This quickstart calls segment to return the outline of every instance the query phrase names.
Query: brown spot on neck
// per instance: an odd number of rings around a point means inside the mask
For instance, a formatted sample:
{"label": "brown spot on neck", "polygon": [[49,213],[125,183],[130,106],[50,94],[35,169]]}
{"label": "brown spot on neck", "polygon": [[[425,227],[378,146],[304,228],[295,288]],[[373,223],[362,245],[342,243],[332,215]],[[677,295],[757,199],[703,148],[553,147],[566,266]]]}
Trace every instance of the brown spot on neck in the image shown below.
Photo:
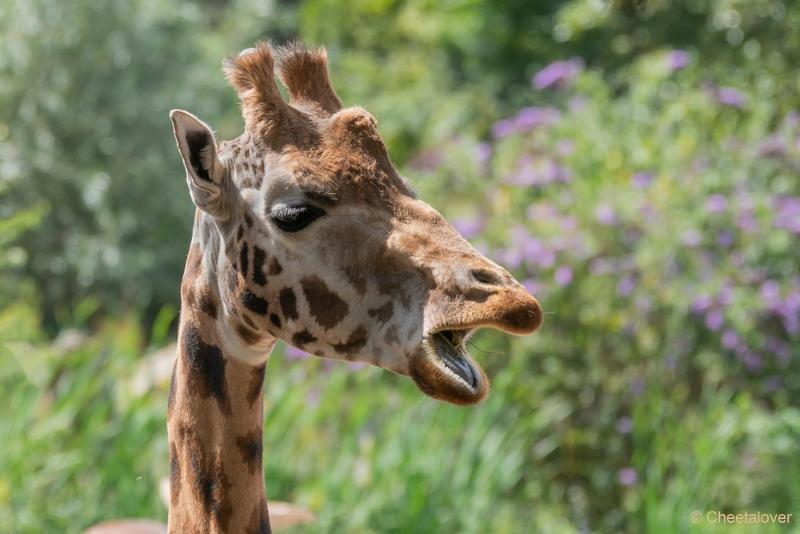
{"label": "brown spot on neck", "polygon": [[327,329],[330,329],[340,323],[347,315],[349,311],[349,306],[339,295],[329,289],[323,280],[315,276],[311,276],[301,279],[301,285],[308,304],[311,315],[320,325]]}
{"label": "brown spot on neck", "polygon": [[387,345],[399,344],[398,327],[395,323],[387,329],[384,340]]}
{"label": "brown spot on neck", "polygon": [[242,276],[246,278],[248,274],[249,262],[249,248],[247,242],[241,244],[240,253],[239,264]]}
{"label": "brown spot on neck", "polygon": [[210,455],[201,445],[196,435],[192,433],[187,438],[189,450],[191,467],[192,487],[195,497],[202,505],[205,516],[209,523],[207,529],[226,531],[234,509],[229,499],[229,489],[231,484],[228,480],[224,470],[222,454],[219,449]]}
{"label": "brown spot on neck", "polygon": [[260,399],[264,382],[266,365],[261,365],[253,369],[250,381],[248,388],[247,397],[248,404],[252,407],[253,404]]}
{"label": "brown spot on neck", "polygon": [[242,460],[246,465],[250,474],[260,473],[260,469],[262,465],[262,448],[263,436],[260,428],[237,438],[236,443],[241,454]]}
{"label": "brown spot on neck", "polygon": [[294,291],[290,288],[283,288],[279,294],[279,301],[283,315],[286,320],[294,320],[298,318],[298,314],[296,304],[296,297]]}
{"label": "brown spot on neck", "polygon": [[393,301],[388,301],[378,308],[370,309],[368,311],[369,316],[375,319],[378,323],[385,324],[393,315]]}
{"label": "brown spot on neck", "polygon": [[278,315],[276,314],[270,314],[270,318],[269,316],[270,321],[276,328],[280,329],[281,327],[281,321]]}
{"label": "brown spot on neck", "polygon": [[260,505],[253,509],[250,521],[247,526],[246,534],[271,534],[271,528],[270,528],[268,512],[266,505]]}
{"label": "brown spot on neck", "polygon": [[265,260],[266,262],[266,254],[264,250],[259,247],[254,245],[253,248],[253,282],[261,286],[266,285],[267,281],[263,271]]}
{"label": "brown spot on neck", "polygon": [[334,350],[340,353],[347,354],[348,357],[353,355],[365,346],[367,339],[367,331],[363,326],[359,326],[351,333],[346,342],[333,345]]}
{"label": "brown spot on neck", "polygon": [[186,324],[183,333],[182,346],[183,361],[188,375],[189,387],[202,397],[211,397],[216,400],[220,410],[224,413],[230,414],[231,410],[229,402],[225,374],[226,362],[221,351],[217,346],[205,343],[201,338],[198,328],[191,324]]}
{"label": "brown spot on neck", "polygon": [[200,310],[207,315],[213,319],[217,319],[217,309],[215,300],[211,296],[207,291],[203,291],[200,296],[199,302]]}
{"label": "brown spot on neck", "polygon": [[266,315],[268,311],[268,302],[263,298],[256,295],[249,290],[245,290],[242,295],[241,301],[247,309],[259,315]]}
{"label": "brown spot on neck", "polygon": [[292,336],[292,344],[302,349],[305,345],[317,341],[316,337],[306,330],[303,330],[296,333]]}
{"label": "brown spot on neck", "polygon": [[361,296],[365,295],[367,288],[367,279],[363,272],[361,272],[357,266],[352,266],[345,268],[344,273],[351,285],[358,291]]}
{"label": "brown spot on neck", "polygon": [[268,275],[273,276],[280,274],[283,270],[281,265],[276,258],[272,258],[269,266]]}

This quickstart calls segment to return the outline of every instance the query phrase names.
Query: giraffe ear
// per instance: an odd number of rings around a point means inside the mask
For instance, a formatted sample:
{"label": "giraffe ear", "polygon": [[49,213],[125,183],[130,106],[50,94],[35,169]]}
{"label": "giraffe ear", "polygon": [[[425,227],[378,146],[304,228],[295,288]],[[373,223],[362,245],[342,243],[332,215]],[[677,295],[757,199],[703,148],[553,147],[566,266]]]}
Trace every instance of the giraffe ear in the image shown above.
{"label": "giraffe ear", "polygon": [[230,212],[226,203],[233,196],[227,193],[229,178],[227,171],[218,158],[216,139],[210,127],[192,114],[182,110],[175,109],[169,113],[179,151],[187,173],[187,180],[194,205],[218,219],[225,219]]}

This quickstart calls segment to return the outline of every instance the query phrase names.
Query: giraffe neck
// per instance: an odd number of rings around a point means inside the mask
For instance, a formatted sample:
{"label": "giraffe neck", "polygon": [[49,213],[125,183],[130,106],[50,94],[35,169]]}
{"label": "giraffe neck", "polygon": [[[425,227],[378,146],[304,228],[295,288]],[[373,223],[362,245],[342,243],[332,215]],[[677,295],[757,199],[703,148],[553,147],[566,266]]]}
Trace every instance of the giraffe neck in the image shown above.
{"label": "giraffe neck", "polygon": [[168,525],[169,533],[196,532],[222,533],[227,532],[263,533],[270,531],[264,485],[262,462],[263,427],[263,385],[268,347],[260,362],[253,364],[231,356],[236,347],[226,346],[221,308],[212,269],[204,268],[204,252],[196,242],[190,250],[181,290],[181,314],[178,349],[169,396],[167,424],[169,441],[171,497]]}

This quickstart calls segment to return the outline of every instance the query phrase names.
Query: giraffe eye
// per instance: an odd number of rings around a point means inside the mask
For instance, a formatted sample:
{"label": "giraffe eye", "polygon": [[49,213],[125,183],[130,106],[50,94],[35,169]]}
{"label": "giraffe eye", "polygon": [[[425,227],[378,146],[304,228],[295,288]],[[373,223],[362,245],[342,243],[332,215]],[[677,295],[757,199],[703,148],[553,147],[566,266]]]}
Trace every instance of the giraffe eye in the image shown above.
{"label": "giraffe eye", "polygon": [[300,231],[309,225],[315,220],[324,215],[325,211],[313,205],[298,205],[294,206],[284,205],[274,207],[269,217],[275,225],[282,231],[291,233]]}

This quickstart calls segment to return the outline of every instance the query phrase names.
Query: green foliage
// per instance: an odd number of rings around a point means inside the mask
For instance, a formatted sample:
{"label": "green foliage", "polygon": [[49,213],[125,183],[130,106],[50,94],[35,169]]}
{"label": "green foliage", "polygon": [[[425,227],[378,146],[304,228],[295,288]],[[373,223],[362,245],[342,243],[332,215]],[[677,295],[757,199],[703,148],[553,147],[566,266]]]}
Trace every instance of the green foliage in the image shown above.
{"label": "green foliage", "polygon": [[131,385],[145,348],[164,345],[174,333],[179,279],[187,248],[192,209],[166,115],[171,107],[187,108],[231,138],[242,128],[234,96],[217,68],[220,58],[265,37],[280,41],[296,37],[329,46],[333,82],[346,104],[364,105],[378,117],[393,158],[415,184],[421,197],[442,210],[479,248],[511,270],[539,297],[547,314],[541,332],[523,340],[482,332],[474,350],[494,381],[487,403],[464,410],[423,398],[410,381],[374,369],[352,371],[345,365],[274,358],[268,371],[265,457],[269,497],[306,504],[319,516],[313,532],[596,532],[748,531],[691,524],[690,511],[794,513],[800,498],[800,352],[800,257],[796,244],[800,226],[798,79],[800,4],[775,0],[531,1],[309,0],[302,2],[68,2],[0,2],[0,211],[0,401],[9,415],[0,421],[0,523],[15,532],[71,531],[114,516],[166,517],[154,488],[167,471],[164,413],[166,383],[146,391]]}

